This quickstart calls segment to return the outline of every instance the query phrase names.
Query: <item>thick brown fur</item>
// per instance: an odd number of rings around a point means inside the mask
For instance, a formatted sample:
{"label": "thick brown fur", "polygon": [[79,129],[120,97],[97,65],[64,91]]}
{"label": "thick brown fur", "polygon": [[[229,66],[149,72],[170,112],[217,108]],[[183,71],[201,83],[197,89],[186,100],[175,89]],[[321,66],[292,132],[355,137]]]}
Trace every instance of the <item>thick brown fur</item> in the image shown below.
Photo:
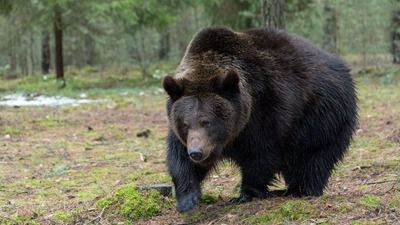
{"label": "thick brown fur", "polygon": [[199,32],[190,43],[174,77],[166,77],[162,85],[170,97],[167,104],[167,109],[170,126],[168,141],[167,163],[169,172],[175,185],[179,211],[186,211],[193,208],[201,195],[201,183],[212,168],[222,159],[230,159],[240,167],[242,178],[241,195],[231,201],[237,203],[248,201],[253,197],[265,197],[272,196],[267,187],[274,180],[276,173],[281,173],[285,179],[288,189],[283,193],[298,196],[317,196],[322,194],[335,164],[341,160],[349,145],[357,120],[356,96],[353,82],[346,64],[337,57],[317,48],[302,38],[282,31],[270,29],[254,29],[241,32],[234,32],[225,28],[206,28]]}

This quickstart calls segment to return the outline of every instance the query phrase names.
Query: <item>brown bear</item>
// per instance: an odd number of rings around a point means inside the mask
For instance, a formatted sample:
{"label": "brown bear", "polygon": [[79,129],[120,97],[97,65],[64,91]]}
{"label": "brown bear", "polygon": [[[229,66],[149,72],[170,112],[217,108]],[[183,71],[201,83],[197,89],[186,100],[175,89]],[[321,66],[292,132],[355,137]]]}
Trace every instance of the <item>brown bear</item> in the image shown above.
{"label": "brown bear", "polygon": [[[298,196],[321,196],[335,165],[341,160],[349,145],[357,122],[357,112],[355,87],[347,66],[341,59],[314,46],[303,38],[276,29],[253,29],[237,33],[228,28],[203,28],[191,41],[179,66],[174,77],[168,76],[163,79],[163,87],[168,94],[167,111],[170,127],[167,140],[167,166],[176,189],[177,209],[182,212],[192,209],[201,197],[201,184],[209,172],[221,160],[228,159],[239,166],[242,178],[240,196],[231,200],[232,204],[250,201],[253,197],[264,198],[280,194]],[[267,187],[274,181],[276,174],[282,174],[287,186],[286,190],[271,192]]]}

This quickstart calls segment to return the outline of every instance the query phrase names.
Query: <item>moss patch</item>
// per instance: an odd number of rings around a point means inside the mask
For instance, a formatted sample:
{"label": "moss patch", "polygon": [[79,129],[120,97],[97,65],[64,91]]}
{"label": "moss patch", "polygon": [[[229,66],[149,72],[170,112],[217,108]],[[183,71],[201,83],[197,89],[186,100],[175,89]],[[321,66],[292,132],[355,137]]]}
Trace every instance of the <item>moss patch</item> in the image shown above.
{"label": "moss patch", "polygon": [[362,197],[361,196],[359,203],[364,206],[370,208],[375,208],[379,206],[380,204],[380,200],[377,196],[371,195],[366,195]]}
{"label": "moss patch", "polygon": [[63,223],[67,222],[71,222],[73,218],[73,214],[69,212],[62,211],[59,211],[55,212],[53,216],[53,220],[56,222]]}
{"label": "moss patch", "polygon": [[32,225],[38,225],[40,224],[36,221],[28,217],[22,216],[20,215],[9,218],[1,218],[0,216],[0,224],[5,225],[13,225],[17,224]]}
{"label": "moss patch", "polygon": [[95,204],[99,208],[109,208],[116,209],[117,213],[123,216],[127,219],[134,220],[150,217],[156,215],[161,210],[163,201],[162,197],[158,192],[154,191],[139,193],[134,185],[125,185],[116,190],[111,196],[101,199]]}
{"label": "moss patch", "polygon": [[271,210],[263,214],[251,217],[249,219],[247,222],[249,224],[276,224],[293,221],[301,221],[309,219],[317,216],[317,210],[314,206],[307,202],[302,200],[290,200]]}
{"label": "moss patch", "polygon": [[217,202],[218,198],[218,197],[212,194],[208,193],[204,194],[203,194],[202,198],[200,200],[201,203],[206,204],[212,204],[216,202]]}

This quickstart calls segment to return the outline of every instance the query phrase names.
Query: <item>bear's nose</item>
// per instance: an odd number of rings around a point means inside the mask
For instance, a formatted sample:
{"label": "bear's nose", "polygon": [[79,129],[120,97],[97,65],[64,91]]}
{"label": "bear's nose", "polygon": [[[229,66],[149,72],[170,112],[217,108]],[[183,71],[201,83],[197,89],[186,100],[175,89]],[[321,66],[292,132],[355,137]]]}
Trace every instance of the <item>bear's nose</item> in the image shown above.
{"label": "bear's nose", "polygon": [[203,154],[201,149],[197,147],[191,149],[189,154],[190,158],[194,160],[195,161],[200,161],[202,158]]}

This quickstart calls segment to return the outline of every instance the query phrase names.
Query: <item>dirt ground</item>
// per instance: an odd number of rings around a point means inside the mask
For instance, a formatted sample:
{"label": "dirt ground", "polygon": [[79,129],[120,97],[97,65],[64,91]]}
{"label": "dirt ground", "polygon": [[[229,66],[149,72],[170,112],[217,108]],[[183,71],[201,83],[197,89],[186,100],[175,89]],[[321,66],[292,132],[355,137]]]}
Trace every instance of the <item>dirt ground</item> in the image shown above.
{"label": "dirt ground", "polygon": [[[131,183],[138,184],[171,183],[165,168],[165,142],[167,123],[164,106],[166,97],[161,94],[115,96],[103,102],[78,106],[50,107],[0,107],[0,224],[400,224],[400,85],[389,85],[377,84],[360,81],[358,86],[360,115],[360,124],[353,143],[343,163],[339,164],[324,195],[317,198],[278,198],[259,200],[240,205],[229,205],[225,202],[238,194],[240,177],[236,168],[228,163],[223,163],[216,172],[211,175],[204,185],[204,193],[212,197],[210,201],[203,201],[200,206],[190,213],[180,214],[175,210],[173,198],[164,198],[162,208],[155,216],[134,220],[128,220],[111,209],[98,208],[95,203],[103,197],[108,195],[122,185]],[[284,185],[278,182],[278,188]]]}

